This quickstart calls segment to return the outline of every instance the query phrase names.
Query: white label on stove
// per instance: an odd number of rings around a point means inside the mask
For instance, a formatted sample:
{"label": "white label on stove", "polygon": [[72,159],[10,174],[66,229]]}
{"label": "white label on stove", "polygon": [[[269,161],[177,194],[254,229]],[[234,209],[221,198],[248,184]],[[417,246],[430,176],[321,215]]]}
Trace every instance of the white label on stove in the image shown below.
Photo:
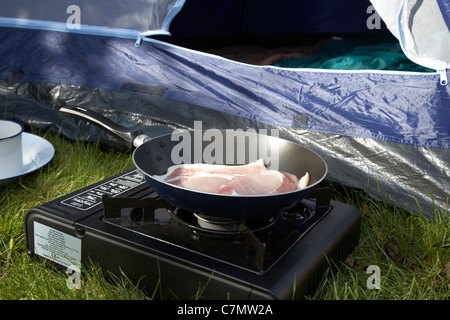
{"label": "white label on stove", "polygon": [[86,211],[101,203],[103,195],[107,195],[113,197],[115,197],[123,193],[144,183],[145,183],[145,179],[142,174],[135,170],[111,180],[66,199],[61,202],[62,204],[79,210]]}
{"label": "white label on stove", "polygon": [[81,266],[81,239],[70,235],[35,221],[34,222],[34,248],[35,254],[48,259],[64,266],[68,267],[72,265]]}

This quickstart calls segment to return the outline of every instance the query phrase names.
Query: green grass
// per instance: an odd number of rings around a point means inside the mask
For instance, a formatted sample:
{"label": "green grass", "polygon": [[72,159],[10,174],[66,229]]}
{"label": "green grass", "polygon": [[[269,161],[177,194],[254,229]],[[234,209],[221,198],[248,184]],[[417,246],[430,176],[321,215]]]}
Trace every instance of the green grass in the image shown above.
{"label": "green grass", "polygon": [[[55,158],[48,166],[9,185],[0,188],[0,299],[48,300],[61,299],[93,300],[102,299],[151,299],[124,277],[114,277],[93,266],[84,267],[80,289],[68,289],[67,284],[68,274],[56,269],[49,264],[32,261],[26,253],[23,220],[26,213],[30,208],[94,183],[132,167],[131,154],[103,150],[96,145],[74,142],[55,136],[33,132],[44,137],[52,143],[56,150]],[[359,245],[344,263],[329,263],[334,267],[329,269],[316,293],[306,299],[355,300],[365,299],[382,300],[424,299],[445,300],[449,299],[450,283],[450,237],[448,216],[436,213],[436,219],[432,222],[421,216],[412,216],[406,212],[390,206],[386,201],[376,201],[366,195],[362,190],[345,190],[336,193],[334,197],[338,200],[352,204],[361,210],[362,218],[362,232]],[[380,268],[380,289],[368,289],[366,280],[372,275],[365,272],[372,264]]]}
{"label": "green grass", "polygon": [[[432,222],[421,216],[410,215],[399,209],[391,206],[384,201],[376,201],[359,191],[352,190],[345,199],[339,196],[340,200],[351,203],[359,208],[362,214],[361,238],[358,246],[344,264],[340,265],[337,271],[330,270],[328,275],[313,298],[324,299],[345,299],[420,300],[445,300],[450,298],[450,250],[449,217],[442,214],[436,214],[436,221]],[[367,268],[370,264],[380,267],[380,289],[368,289],[367,281],[372,272],[367,274]]]}

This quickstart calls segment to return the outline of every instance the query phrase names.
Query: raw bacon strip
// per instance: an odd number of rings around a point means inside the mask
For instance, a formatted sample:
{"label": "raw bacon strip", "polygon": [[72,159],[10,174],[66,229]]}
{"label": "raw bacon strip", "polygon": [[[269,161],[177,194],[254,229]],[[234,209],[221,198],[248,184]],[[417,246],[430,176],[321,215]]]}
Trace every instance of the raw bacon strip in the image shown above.
{"label": "raw bacon strip", "polygon": [[238,166],[198,164],[187,164],[171,166],[166,174],[161,176],[153,176],[157,179],[178,186],[197,191],[219,194],[238,195],[265,195],[276,194],[293,191],[306,187],[309,182],[309,175],[308,173],[301,179],[292,174],[273,170],[267,170],[262,159],[246,165]]}
{"label": "raw bacon strip", "polygon": [[176,165],[169,167],[167,173],[160,177],[166,181],[176,179],[181,176],[187,177],[188,176],[194,176],[202,174],[217,174],[234,175],[245,174],[253,172],[258,172],[267,170],[262,159],[258,160],[258,161],[244,165],[238,166],[220,165],[198,164],[188,164]]}
{"label": "raw bacon strip", "polygon": [[231,182],[233,177],[231,176],[208,174],[202,174],[195,176],[181,176],[177,178],[166,181],[174,185],[197,191],[213,193],[218,193],[221,188]]}
{"label": "raw bacon strip", "polygon": [[223,185],[217,193],[221,194],[244,195],[263,195],[283,193],[296,190],[298,186],[298,179],[294,180],[290,177],[281,172],[273,170],[267,170],[255,173],[254,172],[239,176],[235,176],[228,184]]}

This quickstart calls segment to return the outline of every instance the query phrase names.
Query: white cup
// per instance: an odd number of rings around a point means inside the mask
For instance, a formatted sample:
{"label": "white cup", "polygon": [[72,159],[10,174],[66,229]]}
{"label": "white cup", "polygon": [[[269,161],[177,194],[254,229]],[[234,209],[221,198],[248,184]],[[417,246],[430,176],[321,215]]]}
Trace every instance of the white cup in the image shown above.
{"label": "white cup", "polygon": [[8,178],[12,178],[21,175],[23,169],[22,146],[22,138],[23,126],[16,122],[9,120],[0,120],[0,180]]}

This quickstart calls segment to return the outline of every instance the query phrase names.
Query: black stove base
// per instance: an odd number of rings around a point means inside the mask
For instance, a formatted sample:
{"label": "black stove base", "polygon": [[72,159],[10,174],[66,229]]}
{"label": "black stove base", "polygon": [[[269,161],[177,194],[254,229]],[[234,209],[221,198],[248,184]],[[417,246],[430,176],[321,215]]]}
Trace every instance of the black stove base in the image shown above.
{"label": "black stove base", "polygon": [[106,195],[113,197],[140,197],[151,192],[135,170],[130,170],[81,190],[29,210],[25,218],[25,229],[28,254],[36,260],[45,259],[52,261],[63,268],[73,265],[82,266],[93,263],[119,276],[123,273],[130,279],[150,294],[157,293],[155,297],[165,299],[188,299],[192,298],[217,299],[300,299],[306,294],[312,294],[320,283],[326,270],[331,266],[330,260],[338,261],[346,258],[358,244],[360,232],[360,213],[356,208],[336,201],[330,201],[325,214],[307,229],[302,231],[297,240],[267,268],[253,270],[219,259],[193,248],[185,247],[181,243],[172,243],[137,229],[131,230],[113,218],[106,221],[101,198]]}

